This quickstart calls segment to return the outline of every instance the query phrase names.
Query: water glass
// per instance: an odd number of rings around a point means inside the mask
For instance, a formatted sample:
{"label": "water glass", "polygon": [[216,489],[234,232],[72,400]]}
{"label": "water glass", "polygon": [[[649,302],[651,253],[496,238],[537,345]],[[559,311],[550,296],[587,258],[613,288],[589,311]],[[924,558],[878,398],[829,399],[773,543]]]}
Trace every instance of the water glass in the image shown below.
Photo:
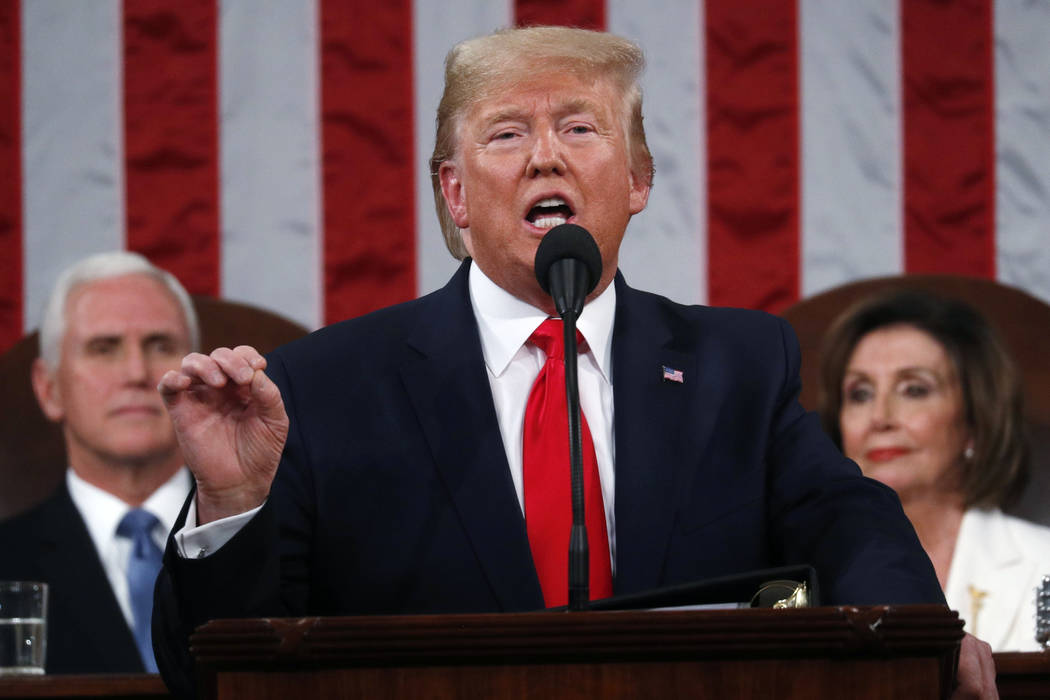
{"label": "water glass", "polygon": [[46,646],[46,619],[48,588],[46,583],[19,581],[0,581],[0,675],[31,675],[44,673]]}

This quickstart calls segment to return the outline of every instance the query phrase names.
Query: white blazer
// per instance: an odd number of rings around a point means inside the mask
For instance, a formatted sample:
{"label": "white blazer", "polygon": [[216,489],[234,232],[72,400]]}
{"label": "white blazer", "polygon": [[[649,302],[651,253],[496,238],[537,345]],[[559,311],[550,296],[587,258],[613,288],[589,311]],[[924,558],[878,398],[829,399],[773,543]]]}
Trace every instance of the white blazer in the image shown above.
{"label": "white blazer", "polygon": [[959,531],[949,572],[945,595],[949,606],[958,612],[965,621],[965,630],[991,645],[993,651],[1036,651],[1042,648],[1035,641],[1035,591],[1044,575],[1050,575],[1050,528],[1004,514],[999,509],[987,510],[972,508],[965,513]]}

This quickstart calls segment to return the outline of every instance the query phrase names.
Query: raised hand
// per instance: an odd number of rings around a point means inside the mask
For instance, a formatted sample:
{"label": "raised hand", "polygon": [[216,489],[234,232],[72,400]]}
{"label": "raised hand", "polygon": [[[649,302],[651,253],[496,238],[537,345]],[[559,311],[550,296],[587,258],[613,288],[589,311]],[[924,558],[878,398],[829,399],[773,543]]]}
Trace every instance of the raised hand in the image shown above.
{"label": "raised hand", "polygon": [[199,525],[247,511],[262,504],[268,495],[287,436],[289,422],[278,387],[265,375],[266,360],[251,346],[239,346],[233,349],[219,347],[209,355],[193,353],[184,357],[180,370],[166,372],[158,387],[172,419],[184,460],[197,481],[197,512]]}

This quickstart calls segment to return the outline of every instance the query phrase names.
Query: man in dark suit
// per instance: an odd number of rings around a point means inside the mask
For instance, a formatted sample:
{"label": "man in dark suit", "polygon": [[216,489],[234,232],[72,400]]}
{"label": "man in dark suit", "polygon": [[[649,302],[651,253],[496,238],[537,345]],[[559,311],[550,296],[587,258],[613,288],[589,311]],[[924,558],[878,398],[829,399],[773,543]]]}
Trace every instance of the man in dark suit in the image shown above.
{"label": "man in dark suit", "polygon": [[[171,426],[155,386],[164,373],[179,365],[180,357],[196,346],[196,316],[186,292],[174,278],[134,253],[99,253],[75,264],[59,275],[40,327],[41,356],[32,367],[33,386],[45,415],[62,425],[70,468],[58,489],[42,504],[0,524],[0,579],[44,581],[50,585],[46,669],[48,673],[103,673],[156,671],[148,634],[150,625],[148,604],[164,540],[191,486]],[[138,543],[127,523],[142,520],[145,530]]]}
{"label": "man in dark suit", "polygon": [[542,336],[554,304],[535,279],[533,262],[539,242],[551,227],[568,221],[588,228],[597,242],[604,270],[578,323],[586,349],[580,356],[581,402],[593,444],[592,503],[600,509],[590,534],[592,593],[603,575],[612,593],[624,593],[778,564],[813,563],[827,603],[943,602],[935,576],[892,492],[860,476],[797,405],[799,350],[788,325],[761,313],[683,306],[628,287],[617,271],[618,251],[628,223],[647,203],[653,171],[641,124],[640,51],[630,42],[604,34],[561,28],[533,28],[499,33],[459,44],[449,56],[432,168],[438,210],[451,252],[466,261],[445,288],[418,300],[330,327],[263,358],[246,346],[190,356],[159,384],[197,485],[158,581],[156,640],[162,671],[175,684],[190,670],[185,639],[194,626],[212,617],[280,615],[534,610],[563,601],[547,574],[546,541],[533,527],[546,513],[530,508],[530,497],[548,487],[529,480],[534,468],[533,396],[549,371]]}

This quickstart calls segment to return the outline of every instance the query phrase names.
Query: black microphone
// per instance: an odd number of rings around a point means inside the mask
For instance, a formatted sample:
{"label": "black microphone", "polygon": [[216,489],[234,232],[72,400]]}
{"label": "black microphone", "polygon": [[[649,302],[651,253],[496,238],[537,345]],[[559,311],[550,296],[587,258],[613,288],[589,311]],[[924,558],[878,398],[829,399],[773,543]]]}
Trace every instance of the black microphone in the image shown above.
{"label": "black microphone", "polygon": [[591,234],[583,227],[573,224],[561,224],[551,229],[540,242],[535,258],[535,272],[542,289],[553,297],[558,314],[564,319],[570,312],[574,321],[582,311],[586,297],[596,286],[601,276],[602,268],[601,254]]}
{"label": "black microphone", "polygon": [[562,224],[551,229],[539,243],[534,263],[536,276],[543,290],[551,295],[563,323],[565,355],[564,359],[568,417],[568,429],[573,522],[570,535],[568,577],[569,611],[581,611],[589,608],[589,550],[586,530],[582,457],[582,438],[577,370],[576,320],[582,311],[586,297],[596,286],[601,276],[602,265],[600,252],[590,232],[575,224]]}

